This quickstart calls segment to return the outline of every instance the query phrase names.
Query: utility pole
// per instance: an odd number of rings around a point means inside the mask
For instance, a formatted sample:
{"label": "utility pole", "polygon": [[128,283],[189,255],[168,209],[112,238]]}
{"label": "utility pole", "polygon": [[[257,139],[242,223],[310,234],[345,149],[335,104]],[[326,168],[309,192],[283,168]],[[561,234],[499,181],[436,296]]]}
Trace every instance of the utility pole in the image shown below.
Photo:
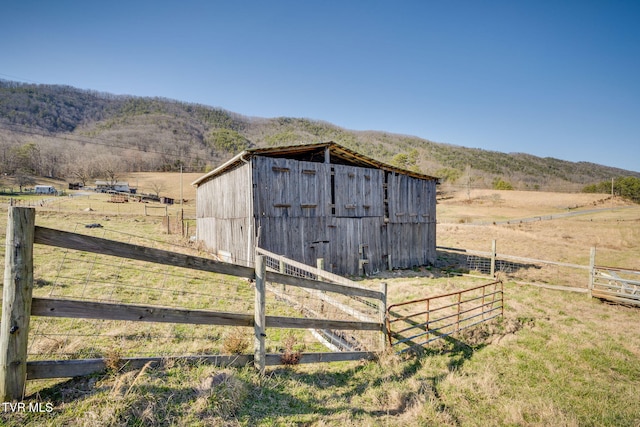
{"label": "utility pole", "polygon": [[613,210],[614,206],[614,179],[612,176],[611,181],[611,207]]}
{"label": "utility pole", "polygon": [[469,201],[470,199],[471,181],[470,172],[471,174],[471,166],[469,165],[468,164],[466,168],[467,176],[467,197]]}
{"label": "utility pole", "polygon": [[183,238],[185,237],[184,222],[183,196],[183,168],[182,163],[181,161],[180,168],[180,225],[181,233]]}
{"label": "utility pole", "polygon": [[183,167],[181,163],[180,168],[180,202],[181,210],[183,207]]}

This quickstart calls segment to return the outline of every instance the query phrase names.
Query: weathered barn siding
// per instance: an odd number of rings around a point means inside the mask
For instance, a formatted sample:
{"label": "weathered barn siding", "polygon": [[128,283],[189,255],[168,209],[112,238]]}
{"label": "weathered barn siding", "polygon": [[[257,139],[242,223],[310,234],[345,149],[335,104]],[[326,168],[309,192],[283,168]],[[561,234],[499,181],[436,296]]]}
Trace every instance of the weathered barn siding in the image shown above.
{"label": "weathered barn siding", "polygon": [[317,258],[324,258],[326,268],[354,275],[359,273],[359,259],[369,259],[365,267],[367,271],[376,271],[386,267],[381,227],[384,223],[383,184],[384,172],[376,169],[256,156],[252,160],[254,167],[254,181],[256,185],[256,212],[260,229],[260,246],[266,249],[314,266]]}
{"label": "weathered barn siding", "polygon": [[332,265],[335,271],[345,272],[344,274],[354,275],[359,274],[359,259],[365,259],[369,261],[365,266],[365,272],[370,273],[386,269],[386,243],[383,238],[384,219],[380,217],[367,217],[363,218],[330,218],[329,247],[329,258],[325,261],[325,265]]}
{"label": "weathered barn siding", "polygon": [[393,268],[410,268],[423,265],[432,264],[435,262],[435,249],[431,248],[433,238],[432,236],[435,231],[435,224],[418,223],[414,224],[405,223],[389,224],[387,225],[390,236],[389,245],[390,255],[392,259]]}
{"label": "weathered barn siding", "polygon": [[387,179],[389,210],[389,219],[391,223],[420,223],[435,221],[435,183],[431,181],[417,179],[409,176],[389,173]]}
{"label": "weathered barn siding", "polygon": [[389,262],[388,257],[390,257],[393,268],[408,268],[435,263],[436,257],[436,180],[425,180],[394,172],[387,172],[385,178],[386,184],[387,216],[386,225],[382,233],[384,248],[383,257]]}
{"label": "weathered barn siding", "polygon": [[313,217],[326,215],[329,203],[327,197],[330,180],[327,165],[320,163],[306,162],[289,159],[256,156],[252,159],[253,167],[253,181],[256,186],[255,194],[256,206],[255,214],[259,217]]}
{"label": "weathered barn siding", "polygon": [[328,165],[320,163],[300,161],[291,159],[255,156],[252,160],[253,166],[253,179],[256,184],[255,193],[255,218],[260,231],[259,246],[265,249],[314,266],[317,258],[323,258],[328,239],[327,235],[326,216],[329,209],[329,192],[330,176]]}
{"label": "weathered barn siding", "polygon": [[226,253],[231,254],[231,258],[225,260],[244,265],[249,265],[253,259],[253,250],[255,229],[253,224],[250,164],[243,164],[198,187],[198,199],[207,201],[196,205],[196,235],[198,240],[204,242],[212,252],[226,258]]}
{"label": "weathered barn siding", "polygon": [[382,217],[384,213],[383,196],[384,198],[383,186],[384,172],[380,170],[351,166],[339,165],[331,165],[334,170],[335,214],[336,217]]}
{"label": "weathered barn siding", "polygon": [[212,218],[202,218],[197,220],[197,239],[206,242],[215,242],[214,245],[207,244],[208,249],[226,262],[231,262],[237,264],[250,266],[253,262],[254,256],[254,239],[253,235],[254,231],[253,220],[250,218],[232,218],[228,219]]}
{"label": "weathered barn siding", "polygon": [[436,215],[435,197],[436,187],[435,181],[417,179],[401,174],[390,173],[387,177],[388,200],[389,210],[389,221],[387,229],[390,255],[394,266],[400,268],[410,268],[415,266],[435,263]]}
{"label": "weathered barn siding", "polygon": [[340,274],[357,275],[363,270],[372,273],[390,268],[406,268],[433,263],[435,259],[435,209],[436,179],[385,166],[331,143],[301,147],[285,147],[284,151],[261,149],[245,152],[197,182],[197,237],[217,253],[236,263],[249,264],[253,261],[253,244],[262,248],[314,266],[317,258],[323,258],[327,269]]}
{"label": "weathered barn siding", "polygon": [[258,224],[260,231],[259,246],[269,251],[280,254],[315,267],[317,258],[326,258],[326,247],[329,241],[329,235],[327,231],[327,219],[323,217],[280,217],[263,217],[259,219]]}
{"label": "weathered barn siding", "polygon": [[249,164],[243,164],[223,174],[222,174],[198,187],[198,195],[200,199],[207,202],[199,203],[196,206],[197,218],[207,217],[226,218],[244,218],[252,215],[251,189],[252,185]]}

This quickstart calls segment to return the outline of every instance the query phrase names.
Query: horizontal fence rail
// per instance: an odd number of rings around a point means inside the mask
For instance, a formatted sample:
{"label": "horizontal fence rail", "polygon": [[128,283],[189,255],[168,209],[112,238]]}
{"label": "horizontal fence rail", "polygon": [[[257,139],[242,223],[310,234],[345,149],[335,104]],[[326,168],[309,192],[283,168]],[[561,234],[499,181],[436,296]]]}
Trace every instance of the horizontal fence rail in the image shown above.
{"label": "horizontal fence rail", "polygon": [[[254,316],[248,314],[198,310],[190,310],[150,306],[123,304],[104,303],[89,301],[54,299],[42,298],[33,298],[31,312],[32,316],[113,320],[123,320],[143,322],[157,322],[231,326],[254,327]],[[381,324],[372,321],[366,322],[322,319],[300,318],[294,318],[279,316],[266,316],[266,327],[295,328],[305,329],[311,328],[354,329],[381,331]]]}
{"label": "horizontal fence rail", "polygon": [[387,326],[389,345],[399,353],[419,348],[436,340],[448,337],[465,329],[504,315],[504,290],[502,281],[497,281],[491,283],[451,293],[390,305],[387,311]]}
{"label": "horizontal fence rail", "polygon": [[[267,267],[288,277],[296,277],[307,278],[331,283],[328,290],[334,289],[337,286],[343,285],[346,292],[341,292],[353,298],[364,297],[371,298],[379,300],[385,297],[384,292],[372,290],[358,285],[354,282],[346,278],[322,269],[312,267],[261,248],[256,248],[256,254],[264,255],[266,257]],[[270,278],[281,277],[277,274],[271,274],[268,270],[267,275],[267,281],[276,281]],[[324,290],[314,286],[312,289]],[[288,284],[281,281],[277,283]]]}
{"label": "horizontal fence rail", "polygon": [[[384,319],[386,311],[386,284],[382,283],[380,292],[365,288],[350,280],[322,269],[323,259],[316,260],[319,267],[313,267],[260,248],[256,248],[256,254],[263,256],[267,267],[267,278],[273,272],[320,280],[339,285],[347,286],[351,291],[331,294],[317,289],[303,288],[297,290],[271,284],[267,285],[267,289],[274,298],[294,308],[304,316],[318,318],[330,316],[335,318],[357,320],[367,324],[372,322],[385,326]],[[315,328],[312,332],[315,338],[326,347],[334,351],[352,351],[370,349],[382,350],[386,344],[386,334],[379,334],[375,338],[369,333],[363,333],[364,328],[353,329],[353,333],[346,334],[334,328]]]}
{"label": "horizontal fence rail", "polygon": [[595,266],[592,275],[591,293],[592,297],[624,304],[640,306],[640,271],[636,270],[599,266]]}
{"label": "horizontal fence rail", "polygon": [[[301,277],[292,276],[279,271],[266,271],[265,255],[256,255],[256,268],[231,264],[200,257],[86,235],[35,226],[35,210],[31,208],[10,207],[5,260],[5,273],[0,342],[0,401],[23,399],[26,379],[34,379],[77,376],[104,370],[108,361],[90,356],[86,359],[62,360],[26,360],[30,317],[45,318],[96,319],[104,321],[146,322],[150,324],[176,324],[229,326],[253,328],[255,337],[254,353],[229,356],[210,354],[137,358],[118,356],[118,362],[130,366],[147,362],[156,363],[163,359],[203,360],[225,365],[253,363],[261,372],[265,366],[291,363],[280,353],[269,353],[265,344],[268,328],[282,328],[296,330],[334,331],[336,341],[347,341],[352,331],[366,331],[384,337],[386,305],[386,287],[381,291],[355,286],[339,276],[318,279],[320,275]],[[88,255],[120,258],[119,265],[125,260],[185,269],[193,275],[195,271],[220,274],[228,280],[248,279],[253,285],[249,287],[246,281],[244,286],[254,294],[251,303],[254,314],[206,309],[161,306],[147,303],[114,302],[111,298],[115,287],[103,278],[96,287],[107,300],[97,301],[84,293],[85,284],[81,295],[63,295],[47,298],[32,294],[34,282],[33,244],[78,251],[76,256],[69,256],[69,265]],[[275,311],[275,316],[267,313],[267,287],[275,284],[313,297],[324,308],[318,311],[319,316],[292,317],[294,309]],[[298,352],[295,363],[310,363],[370,359],[376,357],[379,352],[356,348],[326,353]],[[341,299],[348,301],[365,300],[378,309],[378,316],[356,316]],[[64,284],[67,272],[57,278],[63,278],[61,283],[41,281],[39,286],[50,286],[64,289],[73,285]],[[102,265],[93,261],[90,268],[105,272],[110,263]],[[120,274],[112,267],[106,276],[118,281]],[[139,287],[129,293],[145,293],[145,287]],[[328,304],[334,309],[330,312],[324,309]],[[183,288],[182,294],[190,294],[189,289]],[[159,303],[170,301],[154,298]],[[108,297],[103,290],[108,285]]]}
{"label": "horizontal fence rail", "polygon": [[[255,280],[255,272],[253,268],[214,260],[121,242],[90,236],[36,226],[34,243],[63,248],[148,262],[228,275]],[[330,283],[302,277],[297,277],[269,271],[265,279],[270,282],[331,292],[338,292],[350,295],[379,299],[383,297],[382,292],[359,287],[354,287],[337,283]]]}

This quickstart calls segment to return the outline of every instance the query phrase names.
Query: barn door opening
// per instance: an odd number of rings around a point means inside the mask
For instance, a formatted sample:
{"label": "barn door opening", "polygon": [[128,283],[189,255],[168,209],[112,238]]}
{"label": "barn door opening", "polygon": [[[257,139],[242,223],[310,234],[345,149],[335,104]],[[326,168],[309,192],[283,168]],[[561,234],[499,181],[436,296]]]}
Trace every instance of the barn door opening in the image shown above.
{"label": "barn door opening", "polygon": [[[326,262],[328,255],[329,257],[328,246],[329,240],[320,240],[312,242],[310,248],[312,249],[311,253],[313,254],[313,263],[310,264],[330,271],[329,265]],[[317,260],[322,260],[321,262],[324,267],[319,267],[320,261]]]}
{"label": "barn door opening", "polygon": [[366,270],[365,266],[369,264],[368,252],[369,250],[369,245],[365,243],[361,243],[359,246],[359,252],[358,271],[360,275],[364,275],[366,274]]}

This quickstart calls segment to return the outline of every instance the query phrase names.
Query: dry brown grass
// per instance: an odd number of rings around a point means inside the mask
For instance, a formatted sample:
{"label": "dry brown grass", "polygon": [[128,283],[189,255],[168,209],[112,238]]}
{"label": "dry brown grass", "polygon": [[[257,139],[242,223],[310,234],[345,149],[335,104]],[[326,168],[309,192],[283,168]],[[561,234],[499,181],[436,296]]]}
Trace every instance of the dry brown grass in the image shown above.
{"label": "dry brown grass", "polygon": [[204,173],[185,173],[181,174],[178,172],[139,172],[125,174],[122,180],[128,181],[130,186],[138,187],[138,192],[150,193],[154,193],[154,185],[159,185],[164,189],[160,193],[161,197],[163,195],[174,198],[178,200],[180,196],[181,186],[181,178],[182,180],[182,190],[183,198],[191,201],[195,200],[195,188],[190,184],[194,181],[204,175]]}
{"label": "dry brown grass", "polygon": [[[503,216],[502,212],[508,213],[510,217],[514,218],[548,214],[567,211],[568,209],[629,206],[629,203],[617,198],[612,202],[609,195],[588,193],[564,193],[528,191],[516,191],[481,189],[472,189],[468,195],[466,191],[457,191],[448,193],[446,198],[438,202],[440,208],[466,206],[469,212],[478,213],[470,216],[476,221],[481,217]],[[444,217],[439,217],[440,221],[449,221]]]}
{"label": "dry brown grass", "polygon": [[[464,193],[457,193],[454,198],[439,202],[437,209],[438,224],[437,245],[484,251],[491,251],[491,240],[497,240],[498,253],[538,259],[588,265],[591,246],[597,249],[597,264],[640,269],[640,215],[640,207],[617,199],[612,210],[610,200],[599,203],[605,196],[590,194],[565,194],[515,191],[473,190],[470,203]],[[549,220],[522,223],[520,219],[568,212],[570,206],[573,213],[594,209],[602,209],[596,212]],[[492,221],[510,221],[510,225],[501,223],[492,226]],[[470,218],[470,221],[460,222],[460,218]],[[488,225],[475,225],[478,221]],[[489,202],[487,198],[498,200]]]}
{"label": "dry brown grass", "polygon": [[[119,368],[119,353],[112,354],[114,368],[105,375],[29,387],[38,392],[29,398],[56,404],[54,414],[0,414],[0,421],[12,426],[35,425],[226,425],[261,426],[273,425],[372,426],[441,425],[447,426],[640,425],[638,412],[640,337],[637,331],[638,310],[590,301],[586,296],[506,283],[505,320],[457,336],[459,343],[443,342],[428,349],[421,357],[405,358],[385,353],[379,361],[293,366],[287,369],[269,368],[263,377],[251,369],[231,370],[175,362],[133,371]],[[589,247],[596,243],[600,255],[623,266],[637,268],[640,239],[640,208],[636,207],[536,223],[478,226],[446,221],[447,211],[439,219],[437,244],[489,251],[492,237],[497,239],[499,253],[570,262],[588,262]],[[389,282],[389,304],[472,286],[490,280],[467,277],[447,277],[436,270],[421,269],[416,271],[394,272],[361,283],[378,290],[380,281]],[[503,192],[499,200],[490,194],[493,211],[486,216],[517,218],[566,210],[557,200],[566,200],[567,195],[549,196],[547,203],[517,192]],[[442,205],[453,218],[468,214],[473,219],[475,204],[453,199]],[[113,218],[111,224],[148,230],[150,235],[159,230],[150,218],[136,223],[133,218]],[[62,217],[75,221],[83,214],[48,213],[38,220],[57,229]],[[481,210],[489,201],[477,202]],[[47,343],[55,349],[60,343]]]}

